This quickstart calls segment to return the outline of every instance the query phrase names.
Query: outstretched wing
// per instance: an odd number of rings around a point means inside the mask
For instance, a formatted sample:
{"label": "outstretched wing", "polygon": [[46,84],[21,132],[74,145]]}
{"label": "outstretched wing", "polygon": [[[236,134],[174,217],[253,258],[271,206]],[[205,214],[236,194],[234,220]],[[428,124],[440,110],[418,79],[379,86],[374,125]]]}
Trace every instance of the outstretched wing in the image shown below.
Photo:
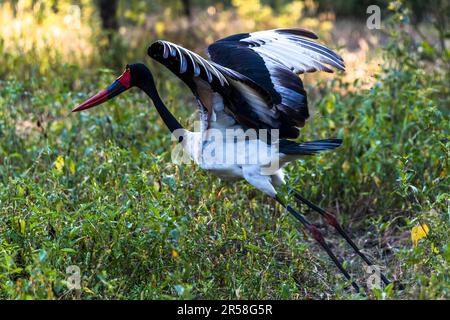
{"label": "outstretched wing", "polygon": [[311,40],[317,38],[316,34],[303,29],[277,29],[233,35],[217,41],[208,47],[207,51],[212,61],[227,68],[232,69],[252,80],[270,94],[272,105],[268,105],[274,112],[275,116],[279,116],[280,126],[288,127],[303,126],[305,121],[309,117],[306,93],[298,74],[318,71],[333,72],[332,67],[341,70],[345,69],[343,59],[337,54],[323,45]]}
{"label": "outstretched wing", "polygon": [[204,128],[208,128],[208,122],[213,110],[213,95],[215,91],[222,91],[229,86],[228,82],[224,75],[214,66],[214,64],[195,53],[182,47],[167,41],[159,40],[150,45],[148,52],[149,56],[165,66],[187,84],[195,96],[200,108],[202,124]]}
{"label": "outstretched wing", "polygon": [[178,76],[182,78],[186,77],[190,78],[195,77],[199,77],[211,84],[217,82],[215,85],[223,86],[228,84],[226,79],[222,73],[209,61],[197,54],[180,46],[167,41],[159,40],[151,44],[148,50],[148,55],[159,62],[163,64]]}
{"label": "outstretched wing", "polygon": [[[195,53],[182,47],[167,41],[159,40],[151,44],[148,50],[148,55],[165,66],[187,84],[196,97],[202,113],[202,122],[205,127],[209,126],[209,120],[213,109],[214,93],[219,93],[221,97],[227,101],[227,109],[235,118],[238,122],[252,128],[267,128],[278,127],[279,123],[271,123],[272,111],[266,106],[271,104],[271,97],[265,90],[251,80],[237,72],[207,60]],[[253,104],[254,108],[249,105],[249,100]],[[263,124],[261,118],[266,121]]]}

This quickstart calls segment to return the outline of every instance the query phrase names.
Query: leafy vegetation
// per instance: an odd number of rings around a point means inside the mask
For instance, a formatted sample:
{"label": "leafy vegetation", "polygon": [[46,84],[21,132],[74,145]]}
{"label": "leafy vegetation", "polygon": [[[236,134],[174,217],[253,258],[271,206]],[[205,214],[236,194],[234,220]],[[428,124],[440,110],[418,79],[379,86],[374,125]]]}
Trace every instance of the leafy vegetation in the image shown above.
{"label": "leafy vegetation", "polygon": [[[295,25],[316,29],[329,40],[332,22],[328,16],[313,18],[299,14],[307,2],[294,2],[279,13],[262,4],[256,14],[254,8],[261,3],[255,0],[251,4],[233,0],[231,8],[215,12],[211,7],[201,12],[203,28],[188,28],[181,19],[179,33],[167,23],[171,13],[147,17],[153,27],[132,37],[135,27],[127,26],[115,40],[104,37],[95,18],[95,8],[88,0],[75,7],[61,1],[56,11],[40,2],[19,1],[14,7],[7,2],[0,5],[0,16],[5,23],[0,30],[0,49],[3,59],[0,69],[0,299],[94,299],[233,298],[274,299],[342,298],[365,299],[366,295],[350,293],[344,289],[347,285],[334,266],[279,206],[244,183],[228,184],[193,166],[177,166],[170,161],[172,140],[147,98],[136,92],[123,95],[102,107],[76,115],[69,113],[73,106],[112,81],[126,63],[144,59],[145,45],[158,36],[196,48],[223,35],[238,32],[236,25],[249,29]],[[386,288],[369,290],[368,299],[446,299],[450,297],[449,124],[449,51],[426,40],[418,40],[411,35],[407,12],[398,0],[389,7],[393,12],[392,20],[382,22],[390,38],[379,54],[374,54],[368,64],[382,60],[381,67],[372,67],[373,78],[350,80],[343,75],[305,77],[313,116],[303,131],[302,140],[342,136],[344,144],[339,150],[307,158],[287,168],[291,185],[297,186],[312,200],[333,211],[358,241],[395,283]],[[160,91],[170,109],[185,123],[194,119],[195,103],[187,89],[165,69],[147,60],[157,80]],[[312,213],[305,212],[328,233],[334,249],[344,258],[346,266],[361,284],[366,282],[369,275],[347,246]],[[69,290],[67,267],[77,265],[82,274],[80,290]],[[355,69],[349,64],[347,74]]]}

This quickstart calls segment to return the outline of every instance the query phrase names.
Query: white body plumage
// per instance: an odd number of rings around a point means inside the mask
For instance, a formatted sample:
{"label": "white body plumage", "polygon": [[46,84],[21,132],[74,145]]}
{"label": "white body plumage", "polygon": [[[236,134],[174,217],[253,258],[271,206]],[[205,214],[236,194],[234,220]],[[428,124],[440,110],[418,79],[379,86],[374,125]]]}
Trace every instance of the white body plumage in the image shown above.
{"label": "white body plumage", "polygon": [[[278,151],[277,144],[269,144],[255,136],[245,135],[246,139],[234,139],[236,133],[245,133],[245,128],[236,122],[232,116],[225,112],[223,100],[216,92],[213,96],[212,103],[213,109],[208,124],[202,121],[201,130],[195,133],[181,128],[181,135],[183,135],[182,146],[192,160],[205,170],[224,180],[231,180],[244,179],[259,190],[272,197],[276,196],[276,191],[274,187],[284,184],[284,175],[280,165],[286,164],[286,156]],[[200,119],[206,119],[206,114],[201,111]],[[174,134],[179,137],[179,133]]]}

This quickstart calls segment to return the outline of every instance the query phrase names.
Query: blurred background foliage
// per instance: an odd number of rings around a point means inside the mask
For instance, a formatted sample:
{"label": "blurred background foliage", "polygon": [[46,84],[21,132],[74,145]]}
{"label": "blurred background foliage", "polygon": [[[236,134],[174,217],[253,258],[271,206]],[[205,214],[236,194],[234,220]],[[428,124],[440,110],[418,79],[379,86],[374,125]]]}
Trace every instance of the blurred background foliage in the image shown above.
{"label": "blurred background foliage", "polygon": [[[73,106],[112,81],[129,62],[144,61],[152,68],[162,97],[183,124],[194,121],[196,108],[190,92],[167,70],[146,58],[146,47],[156,39],[165,38],[202,54],[205,47],[213,41],[230,34],[271,28],[300,27],[315,31],[323,42],[343,55],[348,70],[341,74],[313,74],[302,76],[309,95],[311,117],[300,140],[334,137],[345,138],[340,150],[309,158],[289,167],[290,183],[302,189],[308,197],[334,212],[395,283],[387,288],[370,291],[368,297],[381,299],[450,298],[449,189],[449,1],[408,1],[252,0],[206,1],[82,0],[74,1],[4,0],[0,2],[0,181],[0,298],[110,298],[239,298],[303,299],[308,298],[366,298],[344,291],[345,282],[311,240],[299,232],[279,207],[246,184],[229,185],[194,167],[179,167],[170,162],[170,136],[145,97],[133,91],[100,108],[77,115],[69,114]],[[334,235],[330,240],[358,281],[364,284],[368,277],[358,259]],[[368,4],[379,4],[382,13],[381,30],[369,30],[366,26]],[[82,290],[68,291],[66,267],[77,264],[82,272]],[[411,241],[411,230],[425,223],[430,231],[425,239]]]}

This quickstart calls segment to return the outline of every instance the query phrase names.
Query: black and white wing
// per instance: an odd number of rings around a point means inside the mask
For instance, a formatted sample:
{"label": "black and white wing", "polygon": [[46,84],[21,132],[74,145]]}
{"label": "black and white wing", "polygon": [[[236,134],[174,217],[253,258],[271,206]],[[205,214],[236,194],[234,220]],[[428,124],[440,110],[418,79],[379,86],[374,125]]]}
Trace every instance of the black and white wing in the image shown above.
{"label": "black and white wing", "polygon": [[220,65],[233,70],[250,79],[270,94],[272,104],[267,106],[271,110],[274,127],[286,130],[290,128],[293,133],[296,127],[301,127],[309,116],[306,93],[298,74],[317,71],[333,72],[332,67],[341,70],[345,69],[343,59],[337,54],[323,45],[310,39],[317,39],[315,33],[302,29],[276,29],[271,30],[233,35],[217,41],[208,47],[207,51],[212,61]]}
{"label": "black and white wing", "polygon": [[[213,97],[217,92],[226,101],[227,109],[234,117],[238,122],[252,128],[272,128],[273,124],[270,121],[270,117],[273,112],[266,106],[271,104],[271,97],[265,90],[251,80],[237,72],[207,60],[195,53],[185,48],[167,41],[159,40],[151,44],[148,50],[148,55],[165,66],[187,84],[197,99],[202,113],[202,122],[207,128],[209,125],[209,121],[213,108]],[[253,105],[263,106],[263,111],[269,115],[262,116],[266,122],[262,123],[258,114],[250,107],[240,91],[236,88],[245,86],[244,95],[252,95],[252,99]]]}
{"label": "black and white wing", "polygon": [[228,84],[226,79],[222,73],[214,66],[214,64],[195,53],[180,46],[167,41],[159,40],[151,44],[148,50],[148,55],[164,65],[181,78],[188,78],[197,77],[201,78],[209,83],[217,82],[217,85],[223,86]]}
{"label": "black and white wing", "polygon": [[213,98],[214,92],[222,92],[229,87],[228,81],[222,73],[215,67],[213,63],[203,58],[196,53],[167,41],[159,40],[150,45],[148,52],[149,56],[165,66],[183,81],[187,84],[195,96],[200,108],[202,124],[203,127],[208,127],[213,108]]}
{"label": "black and white wing", "polygon": [[251,33],[233,35],[218,41],[209,46],[207,51],[212,61],[208,61],[197,54],[171,42],[158,40],[148,48],[148,55],[164,65],[188,85],[196,97],[202,110],[206,110],[206,120],[207,126],[213,109],[212,103],[214,94],[218,93],[224,100],[227,109],[241,125],[253,128],[280,129],[280,138],[296,138],[299,133],[298,127],[302,127],[309,116],[306,93],[298,74],[306,72],[323,71],[332,72],[331,66],[344,71],[344,65],[341,57],[326,47],[311,40],[318,38],[313,33],[302,29],[278,29]]}

